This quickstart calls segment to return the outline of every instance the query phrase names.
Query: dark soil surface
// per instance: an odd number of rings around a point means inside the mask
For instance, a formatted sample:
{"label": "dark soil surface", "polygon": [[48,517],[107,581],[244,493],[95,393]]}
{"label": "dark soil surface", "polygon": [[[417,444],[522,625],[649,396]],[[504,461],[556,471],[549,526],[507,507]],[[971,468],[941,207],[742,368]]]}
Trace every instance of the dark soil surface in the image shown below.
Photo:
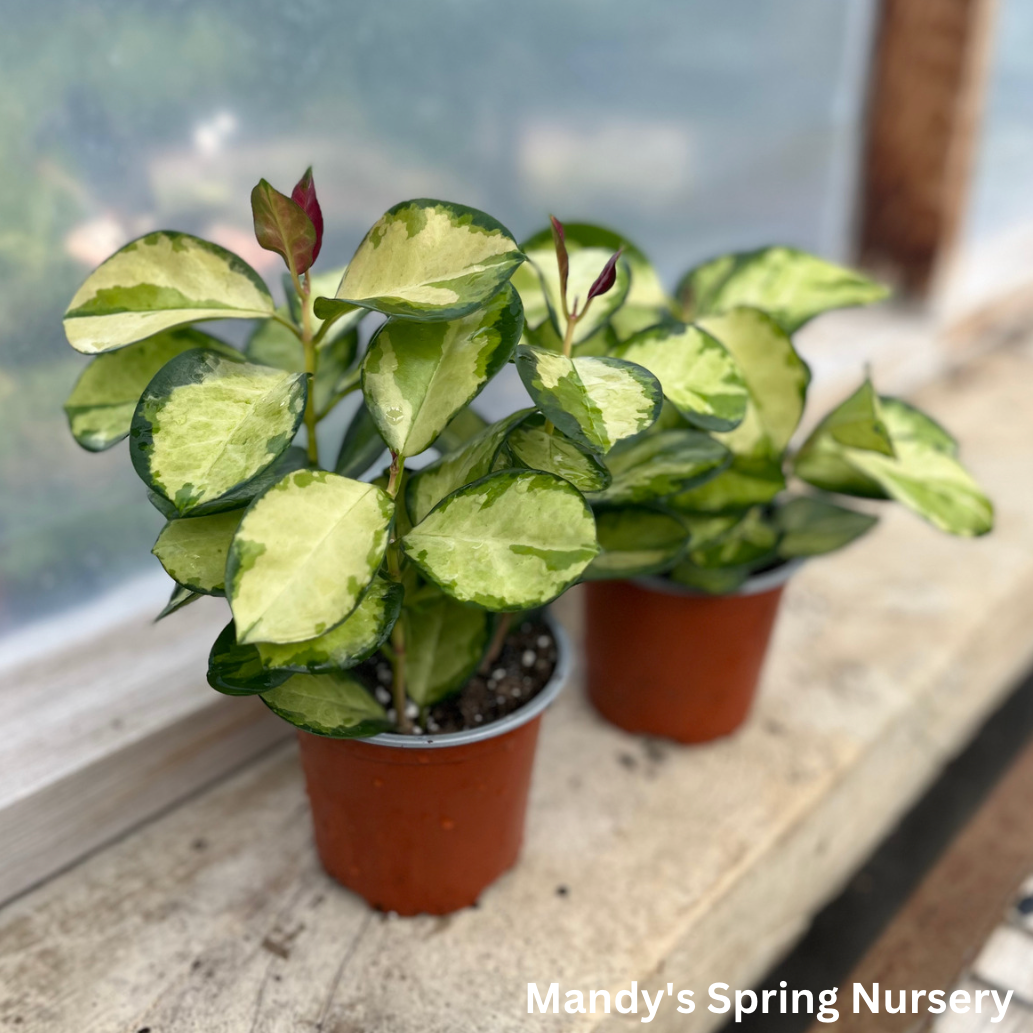
{"label": "dark soil surface", "polygon": [[[514,712],[538,695],[548,683],[556,666],[558,655],[556,642],[547,624],[540,620],[534,619],[524,621],[511,630],[499,655],[485,675],[477,672],[460,691],[429,708],[426,727],[421,726],[423,715],[413,716],[420,734],[445,734],[483,727]],[[378,677],[378,668],[383,666],[386,677],[390,681],[390,669],[381,657],[358,666],[357,673],[364,675],[375,685],[382,682]],[[378,699],[383,693],[385,705],[390,698],[382,687],[377,690]]]}

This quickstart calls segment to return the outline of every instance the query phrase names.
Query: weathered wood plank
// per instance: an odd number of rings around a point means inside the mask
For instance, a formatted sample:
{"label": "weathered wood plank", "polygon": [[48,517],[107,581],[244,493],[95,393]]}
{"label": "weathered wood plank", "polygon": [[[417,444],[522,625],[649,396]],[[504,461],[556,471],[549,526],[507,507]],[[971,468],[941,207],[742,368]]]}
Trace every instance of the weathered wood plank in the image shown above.
{"label": "weathered wood plank", "polygon": [[[671,981],[702,996],[716,978],[742,987],[759,977],[1001,699],[1033,656],[1033,480],[1027,476],[1033,451],[1032,354],[1017,348],[922,394],[919,401],[959,433],[967,460],[998,500],[1000,529],[987,539],[964,543],[937,534],[904,513],[892,514],[870,539],[834,558],[807,567],[791,587],[756,714],[739,736],[687,750],[626,735],[598,721],[575,685],[545,721],[523,862],[484,895],[480,906],[446,919],[372,917],[363,904],[321,876],[310,845],[303,789],[292,749],[276,754],[0,910],[0,1028],[61,1033],[151,1030],[155,1033],[322,1030],[328,1033],[506,1033],[527,1030],[526,983],[559,981],[564,988],[620,990],[634,979],[651,991]],[[532,1020],[542,1030],[619,1029],[640,1017],[547,1015]],[[665,1004],[651,1028],[703,1031],[722,1021],[702,1008],[686,1018]]]}

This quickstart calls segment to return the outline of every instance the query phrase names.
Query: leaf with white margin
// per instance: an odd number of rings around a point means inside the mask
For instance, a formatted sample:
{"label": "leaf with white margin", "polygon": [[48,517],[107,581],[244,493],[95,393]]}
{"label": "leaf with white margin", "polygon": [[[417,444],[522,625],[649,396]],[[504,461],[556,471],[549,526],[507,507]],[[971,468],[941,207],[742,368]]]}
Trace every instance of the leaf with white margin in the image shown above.
{"label": "leaf with white margin", "polygon": [[175,519],[168,522],[160,533],[152,551],[168,574],[180,585],[193,591],[213,595],[223,595],[227,553],[245,510],[239,509],[214,515]]}
{"label": "leaf with white margin", "polygon": [[332,738],[368,737],[392,729],[385,710],[357,677],[349,672],[317,674],[296,674],[277,687],[261,694],[259,698],[277,715],[289,723],[308,732]]}
{"label": "leaf with white margin", "polygon": [[825,554],[840,549],[868,532],[877,522],[877,517],[809,496],[800,496],[787,502],[777,510],[775,517],[781,536],[778,546],[779,555],[785,558]]}
{"label": "leaf with white margin", "polygon": [[584,573],[584,580],[620,579],[659,573],[667,569],[681,558],[688,540],[688,533],[683,523],[674,515],[658,508],[643,506],[626,506],[600,509],[595,512],[598,542],[602,550]]}
{"label": "leaf with white margin", "polygon": [[526,417],[509,434],[506,445],[516,463],[529,468],[555,474],[570,482],[581,492],[600,491],[608,486],[611,479],[609,471],[600,459],[580,446],[557,428],[548,433],[545,417],[538,412]]}
{"label": "leaf with white margin", "polygon": [[721,314],[741,304],[758,308],[772,316],[786,332],[791,334],[816,315],[833,309],[871,304],[885,299],[890,293],[888,288],[859,274],[797,249],[775,246],[752,251],[728,254],[704,263],[689,271],[679,283],[676,293],[688,320]]}
{"label": "leaf with white margin", "polygon": [[462,318],[445,322],[422,322],[397,318],[389,320],[374,335],[362,364],[362,387],[366,405],[391,451],[406,457],[417,455],[432,445],[456,414],[477,396],[490,379],[508,362],[520,336],[523,321],[518,295],[508,284],[484,307]]}
{"label": "leaf with white margin", "polygon": [[272,297],[258,274],[239,257],[217,245],[188,234],[171,231],[156,231],[128,243],[92,272],[74,296],[64,316],[64,328],[72,348],[90,355],[118,348],[176,326],[203,320],[269,318],[275,309]]}
{"label": "leaf with white margin", "polygon": [[285,681],[291,673],[319,673],[350,668],[373,655],[387,639],[400,614],[404,591],[401,585],[376,576],[356,609],[340,625],[318,637],[291,644],[258,643],[241,645],[237,641],[233,622],[227,625],[214,644],[209,657],[208,679],[213,688],[234,693],[266,691]]}
{"label": "leaf with white margin", "polygon": [[248,508],[231,546],[226,569],[226,587],[240,643],[292,643],[314,638],[337,626],[356,608],[384,558],[394,506],[388,494],[373,485],[321,471],[304,470],[285,476]]}
{"label": "leaf with white margin", "polygon": [[409,476],[405,493],[406,507],[413,524],[419,523],[440,501],[461,487],[485,476],[492,472],[511,428],[530,415],[534,410],[524,409],[487,426],[461,447]]}
{"label": "leaf with white margin", "polygon": [[[507,281],[524,258],[511,234],[502,224],[484,212],[458,204],[428,199],[417,199],[396,204],[383,215],[364,237],[346,270],[335,297],[346,303],[392,315],[425,320],[448,320],[460,318],[484,306]],[[320,306],[317,312],[324,316],[328,308]]]}
{"label": "leaf with white margin", "polygon": [[[281,323],[270,320],[259,325],[246,343],[245,354],[250,361],[293,372],[305,373],[304,347],[298,336]],[[313,388],[314,402],[317,414],[322,418],[331,407],[341,379],[354,361],[358,345],[357,332],[335,336],[334,340],[318,350]]]}
{"label": "leaf with white margin", "polygon": [[705,430],[726,431],[738,425],[746,414],[748,393],[743,374],[727,349],[711,335],[697,326],[672,323],[651,327],[633,336],[615,349],[616,356],[643,366],[657,377],[665,395],[691,424]]}
{"label": "leaf with white margin", "polygon": [[[594,298],[584,316],[577,321],[572,340],[576,344],[584,341],[602,328],[625,301],[631,284],[631,273],[623,258],[617,263],[615,284],[605,293]],[[569,253],[568,289],[567,293],[570,309],[577,302],[579,311],[583,311],[588,293],[594,282],[613,255],[614,251],[604,248],[582,248]],[[559,270],[554,250],[550,248],[528,252],[527,257],[538,272],[552,327],[562,341],[566,329],[560,297]]]}
{"label": "leaf with white margin", "polygon": [[507,470],[490,475],[449,495],[400,541],[404,550],[425,575],[449,595],[464,602],[472,602],[493,611],[514,611],[544,605],[576,581],[598,551],[593,518],[582,496],[568,482],[548,474],[523,470]]}
{"label": "leaf with white margin", "polygon": [[606,460],[612,479],[609,488],[592,496],[593,503],[621,504],[647,502],[671,496],[715,476],[730,463],[731,456],[727,449],[708,435],[692,430],[673,429],[641,437],[614,451]]}
{"label": "leaf with white margin", "polygon": [[478,668],[488,643],[491,623],[487,612],[482,608],[458,602],[450,597],[440,594],[407,607],[404,614],[406,653],[406,686],[408,694],[420,707],[430,706],[462,688]]}
{"label": "leaf with white margin", "polygon": [[184,515],[231,492],[269,467],[290,446],[303,417],[307,393],[304,376],[227,358],[202,350],[192,350],[170,360],[148,384],[135,410],[130,431],[130,456],[137,473],[149,487],[169,500]]}
{"label": "leaf with white margin", "polygon": [[530,396],[549,420],[569,437],[593,453],[604,454],[620,441],[639,434],[650,427],[659,415],[662,405],[662,392],[656,378],[647,370],[633,363],[610,357],[585,357],[572,359],[534,346],[520,345],[517,350],[516,367]]}
{"label": "leaf with white margin", "polygon": [[892,398],[881,397],[880,412],[896,456],[888,456],[872,450],[848,447],[835,440],[822,424],[803,447],[797,460],[796,474],[818,487],[847,494],[877,495],[894,499],[942,530],[960,536],[977,536],[991,531],[994,522],[993,505],[957,459],[957,443],[936,422],[910,405]]}
{"label": "leaf with white margin", "polygon": [[[757,309],[738,307],[723,315],[709,317],[700,321],[700,326],[722,344],[733,357],[744,380],[749,394],[748,406],[756,411],[759,424],[771,445],[771,452],[780,453],[786,448],[802,417],[810,378],[810,369],[796,351],[788,334],[767,314]],[[738,450],[726,440],[734,452]]]}
{"label": "leaf with white margin", "polygon": [[231,358],[241,358],[240,353],[229,345],[207,334],[192,328],[180,328],[163,332],[115,351],[96,356],[83,370],[64,406],[73,437],[85,449],[96,452],[112,447],[128,435],[137,402],[154,375],[173,357],[191,349],[204,348]]}

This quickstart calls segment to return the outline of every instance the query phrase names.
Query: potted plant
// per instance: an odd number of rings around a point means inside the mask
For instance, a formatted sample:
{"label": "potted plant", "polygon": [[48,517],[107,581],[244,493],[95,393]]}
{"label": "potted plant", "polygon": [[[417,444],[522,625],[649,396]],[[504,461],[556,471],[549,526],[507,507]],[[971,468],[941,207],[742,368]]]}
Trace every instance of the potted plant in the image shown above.
{"label": "potted plant", "polygon": [[[153,550],[176,584],[163,617],[203,595],[226,596],[232,617],[210,651],[208,678],[215,690],[254,696],[297,729],[320,855],[329,873],[379,907],[403,913],[444,913],[472,903],[518,854],[540,714],[562,686],[571,657],[562,633],[541,609],[579,578],[598,552],[593,515],[582,494],[608,482],[596,448],[584,451],[550,423],[568,408],[607,446],[649,428],[660,409],[661,391],[653,375],[623,359],[599,358],[582,367],[586,383],[542,363],[534,405],[488,425],[468,405],[513,356],[524,325],[521,300],[509,280],[525,259],[509,231],[488,215],[461,205],[422,199],[395,205],[369,230],[346,269],[317,274],[312,270],[322,244],[322,218],[310,170],[287,197],[262,180],[251,195],[257,240],[286,262],[285,302],[277,306],[261,277],[238,256],[189,234],[159,230],[128,244],[95,269],[73,298],[63,322],[72,347],[93,357],[65,404],[72,433],[81,446],[99,452],[128,437],[129,457],[166,521]],[[333,465],[320,454],[316,427],[344,397],[362,391]],[[257,321],[243,352],[193,324],[217,319]],[[582,313],[602,307],[618,278],[614,255],[588,287]],[[385,317],[362,351],[357,330],[368,312]],[[359,480],[387,452],[389,466],[371,481]],[[433,449],[438,458],[417,470],[411,460]],[[600,403],[611,415],[597,427]]]}
{"label": "potted plant", "polygon": [[[690,270],[670,299],[644,255],[625,239],[598,226],[568,225],[565,235],[543,231],[520,245],[530,261],[515,275],[527,314],[524,351],[560,347],[568,354],[605,355],[632,361],[656,374],[665,395],[662,417],[642,434],[621,443],[602,459],[610,484],[588,495],[596,517],[600,553],[585,570],[588,695],[602,715],[624,729],[695,743],[728,734],[743,722],[751,705],[784,585],[803,559],[839,549],[867,532],[877,522],[869,507],[846,506],[844,496],[897,500],[945,532],[968,537],[991,530],[992,506],[957,459],[957,443],[934,421],[904,401],[877,395],[869,379],[825,417],[797,450],[790,447],[804,411],[811,373],[791,342],[795,330],[827,309],[878,302],[887,292],[870,280],[800,251],[779,247],[723,256]],[[558,287],[564,266],[576,266],[599,248],[624,248],[616,288],[586,325],[570,319]]]}

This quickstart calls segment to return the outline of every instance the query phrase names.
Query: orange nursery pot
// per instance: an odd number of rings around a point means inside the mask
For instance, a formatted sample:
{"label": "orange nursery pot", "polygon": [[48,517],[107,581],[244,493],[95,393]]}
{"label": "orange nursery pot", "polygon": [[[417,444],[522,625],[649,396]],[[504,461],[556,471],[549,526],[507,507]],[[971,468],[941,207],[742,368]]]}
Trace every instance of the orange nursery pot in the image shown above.
{"label": "orange nursery pot", "polygon": [[528,795],[541,715],[566,683],[571,662],[570,647],[561,627],[549,621],[557,643],[558,663],[548,685],[524,707],[485,727],[450,734],[411,736],[384,733],[368,739],[335,739],[299,732],[302,762],[313,815],[316,846],[326,872],[378,909],[404,915],[445,914],[475,903],[484,889],[516,862],[522,843]]}
{"label": "orange nursery pot", "polygon": [[700,743],[731,734],[743,723],[750,712],[785,584],[800,564],[792,563],[754,577],[733,594],[714,596],[684,588],[667,579],[646,578],[629,581],[597,581],[586,584],[586,657],[588,694],[594,706],[610,722],[627,731],[669,738],[685,743]]}

